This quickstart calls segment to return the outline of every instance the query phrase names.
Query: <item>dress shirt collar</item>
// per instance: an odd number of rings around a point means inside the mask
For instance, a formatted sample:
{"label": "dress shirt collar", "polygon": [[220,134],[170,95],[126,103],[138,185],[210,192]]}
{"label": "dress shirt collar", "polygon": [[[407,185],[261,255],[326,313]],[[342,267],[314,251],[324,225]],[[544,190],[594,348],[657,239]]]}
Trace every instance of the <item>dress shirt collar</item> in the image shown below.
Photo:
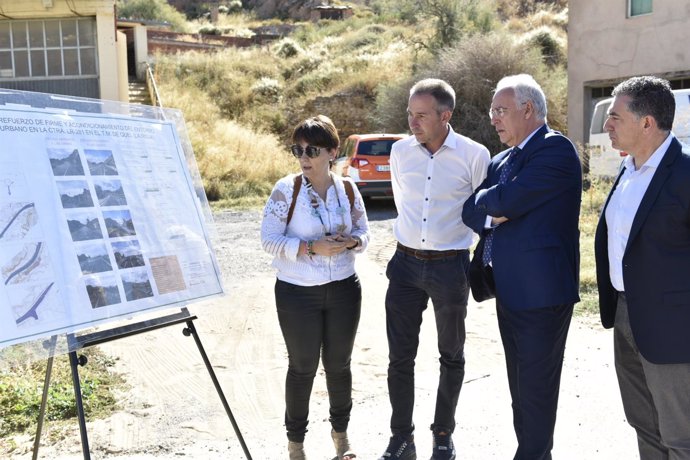
{"label": "dress shirt collar", "polygon": [[[657,168],[659,165],[669,147],[674,136],[671,132],[664,141],[654,152],[644,164],[639,168]],[[635,172],[635,166],[633,158],[630,154],[625,159],[623,164],[627,171]]]}
{"label": "dress shirt collar", "polygon": [[[447,126],[448,129],[446,137],[441,147],[434,154],[434,155],[439,153],[443,150],[443,146],[451,149],[455,149],[457,145],[457,136],[454,135],[454,131],[449,123]],[[428,150],[425,145],[421,143],[413,136],[412,142],[410,144],[411,147],[420,146],[425,149],[424,150],[428,152]]]}
{"label": "dress shirt collar", "polygon": [[523,150],[525,146],[534,135],[534,134],[542,128],[546,124],[543,124],[529,134],[520,144],[516,146],[518,149]]}

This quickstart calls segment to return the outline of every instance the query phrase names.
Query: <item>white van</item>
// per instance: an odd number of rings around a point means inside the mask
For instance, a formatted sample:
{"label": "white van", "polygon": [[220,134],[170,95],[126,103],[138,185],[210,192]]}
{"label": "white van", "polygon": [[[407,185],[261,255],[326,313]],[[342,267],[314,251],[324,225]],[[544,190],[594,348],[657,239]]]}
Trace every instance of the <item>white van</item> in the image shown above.
{"label": "white van", "polygon": [[[607,98],[597,103],[593,112],[589,135],[590,157],[589,162],[590,174],[596,176],[616,176],[623,158],[628,154],[612,147],[608,134],[603,127],[607,117],[608,110],[614,98]],[[675,98],[676,107],[672,131],[678,139],[686,145],[690,145],[690,89],[673,90]]]}

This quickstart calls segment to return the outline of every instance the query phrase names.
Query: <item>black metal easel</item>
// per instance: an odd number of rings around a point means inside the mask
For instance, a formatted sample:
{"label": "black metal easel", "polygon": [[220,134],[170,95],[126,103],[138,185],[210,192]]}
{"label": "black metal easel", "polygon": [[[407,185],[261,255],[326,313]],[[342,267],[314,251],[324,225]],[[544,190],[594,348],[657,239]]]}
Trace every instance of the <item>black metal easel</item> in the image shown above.
{"label": "black metal easel", "polygon": [[[75,400],[80,431],[83,456],[84,460],[90,460],[90,452],[78,370],[78,366],[84,366],[87,362],[86,356],[77,354],[78,350],[126,337],[178,324],[187,323],[182,332],[186,336],[192,335],[197,346],[225,410],[241,445],[247,460],[252,460],[251,456],[222,389],[203,346],[193,322],[197,317],[190,314],[187,308],[183,307],[180,312],[157,318],[140,322],[134,324],[78,336],[71,334],[67,335],[70,363],[75,394]],[[53,361],[52,353],[48,360],[43,392],[33,453],[33,460],[37,459],[46,406]],[[50,340],[46,342],[46,346],[54,349],[57,337],[53,336]]]}

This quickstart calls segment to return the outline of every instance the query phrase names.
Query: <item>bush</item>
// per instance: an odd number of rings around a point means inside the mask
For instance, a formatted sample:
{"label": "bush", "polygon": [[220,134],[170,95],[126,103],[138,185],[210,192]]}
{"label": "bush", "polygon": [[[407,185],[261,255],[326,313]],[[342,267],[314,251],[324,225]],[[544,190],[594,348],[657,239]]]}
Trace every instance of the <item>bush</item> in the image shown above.
{"label": "bush", "polygon": [[301,48],[294,40],[286,38],[277,43],[274,48],[274,51],[277,56],[285,59],[294,57],[302,53],[303,51]]}
{"label": "bush", "polygon": [[263,77],[251,86],[251,90],[255,100],[268,103],[278,103],[281,97],[282,88],[278,81],[271,78]]}
{"label": "bush", "polygon": [[164,0],[119,0],[117,6],[117,12],[119,17],[123,18],[148,20],[153,21],[166,22],[170,24],[173,30],[182,32],[186,30],[186,17],[171,6]]}

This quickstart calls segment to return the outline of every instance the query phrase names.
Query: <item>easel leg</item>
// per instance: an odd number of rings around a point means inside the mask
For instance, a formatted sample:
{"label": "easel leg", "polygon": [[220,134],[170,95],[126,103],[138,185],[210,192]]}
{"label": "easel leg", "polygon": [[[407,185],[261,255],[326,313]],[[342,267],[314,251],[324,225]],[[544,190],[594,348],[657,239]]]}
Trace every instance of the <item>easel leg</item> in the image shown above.
{"label": "easel leg", "polygon": [[83,458],[86,460],[90,460],[90,452],[85,420],[85,416],[83,408],[83,403],[79,377],[78,370],[79,360],[77,357],[76,351],[71,351],[69,355],[73,383],[75,395],[75,400],[80,431],[82,446]]}
{"label": "easel leg", "polygon": [[46,342],[46,347],[50,349],[49,353],[50,353],[49,357],[47,361],[46,373],[43,390],[37,425],[37,429],[34,444],[32,458],[33,460],[37,460],[40,443],[47,404],[47,398],[52,374],[53,362],[53,354],[57,337],[53,336],[50,342]]}
{"label": "easel leg", "polygon": [[252,460],[252,458],[237,424],[214,371],[205,351],[194,325],[192,320],[186,321],[187,327],[183,330],[183,334],[187,336],[192,335],[198,348],[221,401],[230,420],[247,459]]}

